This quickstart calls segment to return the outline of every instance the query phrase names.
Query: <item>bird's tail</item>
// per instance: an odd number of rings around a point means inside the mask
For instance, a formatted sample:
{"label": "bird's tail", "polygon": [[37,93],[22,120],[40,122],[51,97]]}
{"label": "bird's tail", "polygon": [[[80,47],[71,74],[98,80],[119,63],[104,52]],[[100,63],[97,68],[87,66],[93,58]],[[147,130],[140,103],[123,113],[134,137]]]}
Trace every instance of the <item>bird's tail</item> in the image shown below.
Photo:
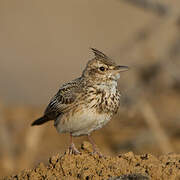
{"label": "bird's tail", "polygon": [[43,116],[33,122],[31,125],[31,126],[44,124],[46,122],[52,120],[50,119],[46,116]]}

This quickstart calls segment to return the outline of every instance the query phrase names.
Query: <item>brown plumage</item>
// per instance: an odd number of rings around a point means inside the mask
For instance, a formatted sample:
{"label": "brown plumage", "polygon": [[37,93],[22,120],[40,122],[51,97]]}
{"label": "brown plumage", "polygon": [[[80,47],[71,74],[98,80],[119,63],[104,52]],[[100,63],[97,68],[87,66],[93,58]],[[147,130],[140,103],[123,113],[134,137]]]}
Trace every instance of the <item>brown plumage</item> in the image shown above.
{"label": "brown plumage", "polygon": [[68,132],[71,136],[71,143],[70,150],[74,153],[78,153],[78,151],[75,147],[72,141],[72,136],[88,135],[89,138],[95,150],[95,146],[90,137],[90,133],[95,130],[100,128],[106,124],[112,117],[117,111],[119,106],[120,100],[120,93],[117,88],[117,81],[120,76],[120,72],[125,71],[129,68],[126,66],[118,66],[107,56],[101,52],[96,49],[92,48],[92,50],[96,57],[89,61],[88,62],[82,74],[82,76],[70,82],[65,84],[61,87],[57,93],[51,100],[45,111],[43,116],[32,123],[32,125],[40,125],[48,121],[53,120],[55,121],[54,124],[56,128],[59,133],[64,133]]}

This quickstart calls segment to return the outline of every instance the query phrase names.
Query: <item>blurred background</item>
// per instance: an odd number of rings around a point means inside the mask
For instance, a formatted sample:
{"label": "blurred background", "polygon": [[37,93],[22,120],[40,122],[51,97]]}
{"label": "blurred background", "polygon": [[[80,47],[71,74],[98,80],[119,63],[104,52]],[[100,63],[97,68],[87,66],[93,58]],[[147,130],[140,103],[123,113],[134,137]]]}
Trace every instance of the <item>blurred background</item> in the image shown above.
{"label": "blurred background", "polygon": [[[59,135],[51,122],[39,127],[30,127],[31,122],[41,116],[50,99],[62,84],[80,76],[87,61],[93,57],[90,47],[96,48],[104,52],[119,64],[130,66],[130,71],[123,73],[119,82],[119,88],[122,93],[122,102],[118,113],[107,126],[93,134],[94,139],[102,152],[107,155],[115,155],[125,152],[132,151],[138,154],[147,153],[158,155],[170,152],[180,152],[180,32],[180,1],[156,0],[113,0],[109,1],[101,0],[63,0],[59,1],[37,0],[26,1],[20,0],[0,0],[0,177],[14,173],[22,169],[32,167],[40,162],[47,163],[49,157],[59,152],[63,154],[69,143],[69,134],[63,134]],[[75,143],[80,145],[86,137],[75,138]]]}

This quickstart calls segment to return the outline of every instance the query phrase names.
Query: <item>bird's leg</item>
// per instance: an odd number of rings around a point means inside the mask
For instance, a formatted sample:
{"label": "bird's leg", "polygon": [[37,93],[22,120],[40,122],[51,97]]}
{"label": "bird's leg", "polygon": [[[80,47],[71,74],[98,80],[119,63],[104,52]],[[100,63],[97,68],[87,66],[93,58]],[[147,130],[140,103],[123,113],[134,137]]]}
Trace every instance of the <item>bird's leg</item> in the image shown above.
{"label": "bird's leg", "polygon": [[72,139],[72,135],[70,132],[70,143],[69,150],[69,154],[80,154],[80,153],[76,147],[75,146]]}
{"label": "bird's leg", "polygon": [[89,135],[91,134],[88,134],[88,138],[91,144],[92,144],[93,150],[93,154],[97,153],[100,157],[103,157],[102,153],[98,151],[97,145],[95,144],[91,136]]}

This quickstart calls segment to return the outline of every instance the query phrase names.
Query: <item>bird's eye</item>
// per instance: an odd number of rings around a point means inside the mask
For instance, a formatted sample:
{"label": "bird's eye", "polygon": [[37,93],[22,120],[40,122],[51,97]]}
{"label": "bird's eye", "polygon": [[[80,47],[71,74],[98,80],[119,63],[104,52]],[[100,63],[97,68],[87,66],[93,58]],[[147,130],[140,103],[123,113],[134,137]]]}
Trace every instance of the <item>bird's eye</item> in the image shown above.
{"label": "bird's eye", "polygon": [[102,71],[106,70],[105,69],[102,65],[99,69]]}

